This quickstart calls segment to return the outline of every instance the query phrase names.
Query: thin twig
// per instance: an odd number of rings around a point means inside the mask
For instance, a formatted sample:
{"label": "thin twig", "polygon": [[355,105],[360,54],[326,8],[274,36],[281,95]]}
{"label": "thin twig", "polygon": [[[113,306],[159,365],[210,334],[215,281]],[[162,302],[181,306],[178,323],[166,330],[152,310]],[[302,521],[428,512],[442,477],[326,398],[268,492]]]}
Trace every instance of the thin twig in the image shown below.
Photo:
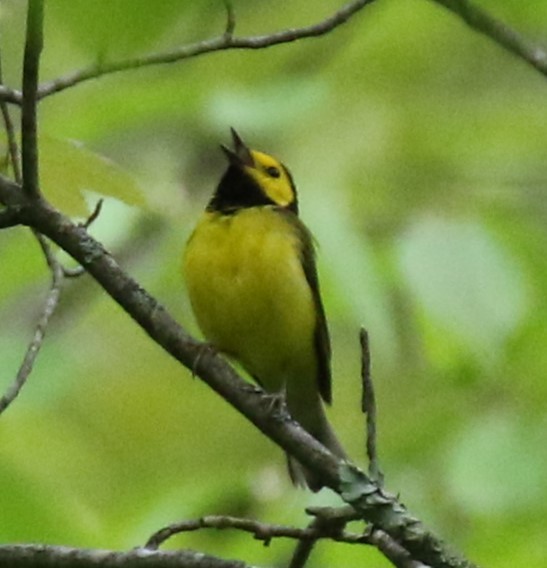
{"label": "thin twig", "polygon": [[[371,360],[369,336],[365,329],[361,327],[359,336],[362,356],[361,376],[362,382],[362,410],[366,417],[366,449],[369,462],[369,476],[382,488],[384,477],[379,465],[377,449],[376,406],[376,401],[371,372]],[[398,568],[418,568],[425,567],[425,565],[413,559],[409,551],[400,544],[389,534],[370,525],[370,529],[368,532],[369,542],[375,546]]]}
{"label": "thin twig", "polygon": [[[335,540],[339,536],[345,534],[343,530],[346,524],[351,521],[361,519],[353,508],[349,506],[335,508],[329,507],[311,507],[306,509],[306,513],[315,517],[308,528]],[[317,539],[302,540],[298,544],[295,549],[288,568],[303,568],[310,556],[318,540]],[[368,533],[359,535],[359,542],[363,544],[369,544],[368,539]]]}
{"label": "thin twig", "polygon": [[213,38],[177,48],[167,52],[149,54],[144,56],[106,63],[102,62],[59,78],[49,83],[40,86],[38,93],[39,98],[43,98],[89,80],[95,79],[102,76],[130,69],[134,69],[152,65],[172,63],[205,54],[223,50],[238,49],[261,49],[306,38],[317,37],[326,34],[344,23],[365,6],[371,3],[375,0],[353,0],[325,19],[313,25],[303,27],[284,30],[261,36],[233,37],[233,27],[235,20],[229,1],[226,5],[228,14],[225,31],[220,35]]}
{"label": "thin twig", "polygon": [[542,46],[533,43],[516,31],[501,21],[492,16],[481,7],[468,0],[433,0],[434,2],[443,6],[458,16],[469,26],[476,31],[485,35],[504,48],[529,64],[542,74],[547,76],[547,50]]}
{"label": "thin twig", "polygon": [[37,97],[40,56],[43,44],[43,0],[29,0],[27,11],[27,24],[23,71],[23,92],[21,113],[22,147],[22,165],[23,189],[29,197],[35,198],[39,197],[38,162],[37,116]]}
{"label": "thin twig", "polygon": [[44,255],[47,264],[49,268],[52,272],[56,269],[59,263],[52,251],[50,244],[44,236],[39,232],[33,228],[32,231]]}
{"label": "thin twig", "polygon": [[[289,564],[288,568],[303,568],[307,562],[318,540],[319,539],[300,539],[295,548]],[[309,531],[317,529],[319,524],[320,524],[319,517],[315,517],[308,526]]]}
{"label": "thin twig", "polygon": [[[315,517],[309,525],[307,530],[317,532],[323,538],[328,538],[333,540],[337,540],[344,535],[349,534],[342,531],[351,518],[354,512],[350,510],[349,517],[338,515],[338,510],[330,508],[317,508],[306,512],[313,514]],[[319,538],[314,539],[301,539],[295,549],[288,568],[303,568],[308,560]],[[357,542],[361,544],[368,544],[367,536],[362,535],[352,535],[353,538],[358,538]],[[348,510],[344,507],[344,511]]]}
{"label": "thin twig", "polygon": [[42,345],[48,325],[49,321],[55,310],[59,301],[63,280],[63,272],[59,263],[52,265],[52,283],[43,306],[42,312],[36,326],[33,338],[28,347],[25,356],[14,381],[7,391],[0,399],[0,414],[2,414],[16,398],[29,377],[38,354]]}
{"label": "thin twig", "polygon": [[232,38],[234,33],[235,29],[236,22],[234,9],[231,0],[224,0],[225,7],[226,11],[226,25],[224,35],[228,37],[228,38]]}
{"label": "thin twig", "polygon": [[[80,224],[83,228],[88,229],[92,224],[99,216],[102,210],[104,199],[100,198],[97,202],[93,211],[86,221]],[[77,278],[81,276],[87,272],[84,267],[80,265],[73,268],[63,267],[64,275],[68,278]]]}
{"label": "thin twig", "polygon": [[[7,103],[3,100],[0,100],[0,108],[7,136],[8,146],[8,153],[9,163],[12,169],[14,178],[18,183],[21,183],[21,173],[18,147],[13,122],[10,115]],[[1,78],[1,68],[0,71],[0,82]]]}
{"label": "thin twig", "polygon": [[[22,183],[22,177],[19,156],[19,151],[15,132],[15,128],[10,114],[7,102],[0,98],[0,108],[7,137],[8,147],[8,153],[10,164],[12,168],[14,178],[17,183],[21,185]],[[3,66],[1,54],[1,45],[0,48],[0,83],[4,82],[3,73]]]}
{"label": "thin twig", "polygon": [[12,169],[14,178],[20,184],[21,176],[21,172],[20,168],[18,146],[12,142],[17,140],[16,139],[13,123],[10,116],[8,106],[5,101],[0,101],[0,108],[5,129],[7,134],[8,146],[8,153],[9,163]]}
{"label": "thin twig", "polygon": [[171,537],[177,534],[204,529],[234,529],[253,534],[254,538],[263,542],[266,546],[275,538],[287,538],[299,540],[314,541],[321,538],[325,538],[349,544],[367,544],[366,538],[360,534],[346,533],[339,531],[333,532],[332,528],[328,529],[319,522],[313,527],[303,528],[264,523],[251,519],[220,515],[213,515],[195,519],[178,522],[161,529],[152,535],[145,544],[144,548],[155,550]]}
{"label": "thin twig", "polygon": [[[31,229],[41,248],[52,274],[52,283],[44,304],[41,315],[37,323],[33,338],[27,349],[24,359],[12,384],[0,400],[0,415],[15,400],[29,377],[42,344],[50,318],[58,305],[64,272],[63,268],[55,258],[45,237],[33,228]],[[8,142],[8,149],[14,177],[17,184],[21,186],[23,182],[23,176],[19,160],[19,152],[15,130],[6,102],[2,100],[0,105]],[[18,224],[19,220],[18,206],[13,206],[3,211],[0,217],[0,226],[7,227],[11,221],[12,225]],[[36,135],[36,128],[24,131],[23,139],[32,134]],[[0,58],[0,82],[3,82],[1,56]],[[38,156],[30,156],[26,159],[34,159]],[[1,222],[1,217],[4,217],[4,223]],[[34,110],[36,105],[34,100]]]}
{"label": "thin twig", "polygon": [[369,342],[369,337],[367,331],[363,328],[360,329],[360,341],[362,356],[361,376],[362,382],[362,411],[366,417],[366,449],[369,462],[369,476],[381,486],[383,483],[383,474],[380,470],[377,451],[376,405],[373,383],[370,370],[371,362]]}

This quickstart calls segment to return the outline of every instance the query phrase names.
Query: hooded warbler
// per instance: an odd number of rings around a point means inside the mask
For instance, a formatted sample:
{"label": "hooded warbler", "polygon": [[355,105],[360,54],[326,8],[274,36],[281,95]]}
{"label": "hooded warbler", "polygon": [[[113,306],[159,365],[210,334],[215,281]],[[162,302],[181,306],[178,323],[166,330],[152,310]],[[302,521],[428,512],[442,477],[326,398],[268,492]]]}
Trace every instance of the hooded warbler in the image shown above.
{"label": "hooded warbler", "polygon": [[[232,129],[234,150],[221,145],[229,164],[194,231],[188,240],[184,255],[184,271],[191,304],[199,326],[207,340],[220,351],[238,360],[251,376],[269,393],[283,393],[290,414],[312,435],[338,456],[345,457],[345,453],[327,421],[322,402],[331,403],[330,340],[319,288],[313,240],[310,232],[299,218],[296,188],[289,170],[272,156],[248,148],[237,133]],[[317,491],[322,485],[314,474],[289,457],[289,472],[294,483]]]}

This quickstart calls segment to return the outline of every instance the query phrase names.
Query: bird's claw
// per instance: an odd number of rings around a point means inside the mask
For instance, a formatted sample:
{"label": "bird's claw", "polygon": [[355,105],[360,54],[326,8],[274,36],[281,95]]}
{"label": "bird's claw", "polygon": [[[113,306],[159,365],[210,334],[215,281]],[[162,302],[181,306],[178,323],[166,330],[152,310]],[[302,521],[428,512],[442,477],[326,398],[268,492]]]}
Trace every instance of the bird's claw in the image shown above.
{"label": "bird's claw", "polygon": [[263,393],[263,402],[265,403],[268,413],[279,413],[286,412],[286,398],[285,391],[281,389],[281,391],[273,393]]}

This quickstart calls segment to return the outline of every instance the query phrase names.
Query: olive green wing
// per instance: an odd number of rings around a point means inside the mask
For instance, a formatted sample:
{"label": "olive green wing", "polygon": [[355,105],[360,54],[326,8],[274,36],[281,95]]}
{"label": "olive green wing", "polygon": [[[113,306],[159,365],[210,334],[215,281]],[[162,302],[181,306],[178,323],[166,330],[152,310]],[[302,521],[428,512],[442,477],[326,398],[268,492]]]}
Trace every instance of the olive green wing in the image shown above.
{"label": "olive green wing", "polygon": [[304,273],[311,290],[315,307],[316,319],[314,334],[314,345],[317,361],[317,378],[318,388],[322,398],[329,405],[332,401],[331,372],[331,351],[329,334],[324,310],[321,298],[315,258],[315,249],[312,234],[296,215],[291,212],[287,212],[286,217],[297,233],[301,246],[301,262]]}

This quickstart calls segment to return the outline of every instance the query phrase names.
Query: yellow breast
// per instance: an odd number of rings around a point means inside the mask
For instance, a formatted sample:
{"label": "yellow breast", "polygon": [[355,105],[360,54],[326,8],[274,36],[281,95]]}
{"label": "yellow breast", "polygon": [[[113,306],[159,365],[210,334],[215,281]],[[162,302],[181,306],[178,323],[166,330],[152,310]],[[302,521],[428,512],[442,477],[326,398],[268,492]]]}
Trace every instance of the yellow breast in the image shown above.
{"label": "yellow breast", "polygon": [[206,212],[189,241],[185,252],[184,267],[189,296],[198,322],[206,338],[220,350],[235,357],[269,390],[279,390],[290,377],[300,374],[302,382],[315,381],[316,363],[313,342],[316,319],[313,298],[301,264],[298,228],[272,207],[242,209],[231,215]]}

